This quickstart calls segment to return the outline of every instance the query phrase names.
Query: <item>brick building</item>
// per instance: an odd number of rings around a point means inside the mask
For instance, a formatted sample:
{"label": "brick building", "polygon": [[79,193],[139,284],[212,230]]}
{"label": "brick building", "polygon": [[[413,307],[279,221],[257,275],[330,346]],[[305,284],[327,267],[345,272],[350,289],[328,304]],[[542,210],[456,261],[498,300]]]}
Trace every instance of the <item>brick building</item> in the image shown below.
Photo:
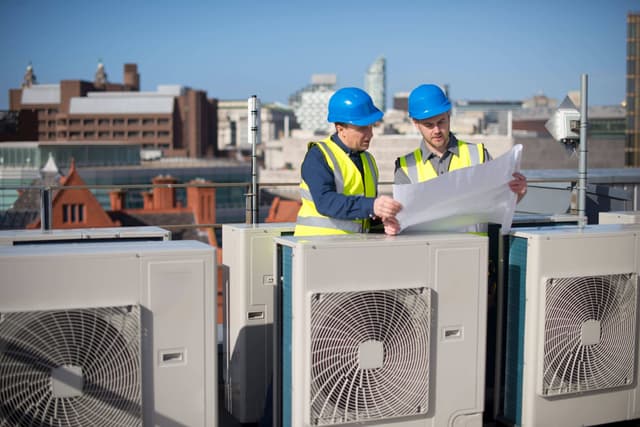
{"label": "brick building", "polygon": [[10,90],[10,110],[19,112],[19,117],[15,136],[16,140],[47,141],[82,141],[86,143],[112,141],[120,143],[140,145],[143,150],[154,150],[167,157],[214,157],[217,150],[217,100],[207,98],[206,92],[178,85],[160,85],[155,92],[140,92],[140,77],[136,64],[124,64],[124,83],[113,83],[108,80],[104,65],[100,62],[93,81],[63,80],[56,84],[37,84],[32,65],[27,68],[21,88]]}

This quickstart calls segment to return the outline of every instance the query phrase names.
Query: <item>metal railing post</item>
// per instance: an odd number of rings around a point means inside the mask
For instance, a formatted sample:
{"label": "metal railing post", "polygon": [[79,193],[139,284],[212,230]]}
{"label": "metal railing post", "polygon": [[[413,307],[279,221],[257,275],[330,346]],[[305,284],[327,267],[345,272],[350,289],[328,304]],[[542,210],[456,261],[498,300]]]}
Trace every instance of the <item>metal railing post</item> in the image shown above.
{"label": "metal railing post", "polygon": [[52,191],[51,187],[42,187],[40,192],[41,196],[40,216],[41,224],[41,231],[52,230]]}

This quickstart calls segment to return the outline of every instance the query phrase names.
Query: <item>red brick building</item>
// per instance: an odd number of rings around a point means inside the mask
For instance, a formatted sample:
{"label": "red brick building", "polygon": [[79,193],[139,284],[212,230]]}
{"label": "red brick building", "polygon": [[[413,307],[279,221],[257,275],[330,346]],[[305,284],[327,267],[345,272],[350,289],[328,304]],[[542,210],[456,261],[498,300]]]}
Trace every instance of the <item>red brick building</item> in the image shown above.
{"label": "red brick building", "polygon": [[196,157],[213,157],[217,150],[217,100],[207,98],[206,92],[178,85],[159,86],[156,92],[140,92],[140,77],[136,64],[124,64],[124,83],[113,83],[108,81],[104,65],[99,63],[94,81],[64,80],[56,84],[37,84],[32,66],[28,66],[21,89],[10,89],[10,110],[19,112],[19,122],[16,138],[20,140],[54,141],[81,141],[86,143],[112,141],[127,144],[139,144],[144,149],[161,151],[164,156]]}

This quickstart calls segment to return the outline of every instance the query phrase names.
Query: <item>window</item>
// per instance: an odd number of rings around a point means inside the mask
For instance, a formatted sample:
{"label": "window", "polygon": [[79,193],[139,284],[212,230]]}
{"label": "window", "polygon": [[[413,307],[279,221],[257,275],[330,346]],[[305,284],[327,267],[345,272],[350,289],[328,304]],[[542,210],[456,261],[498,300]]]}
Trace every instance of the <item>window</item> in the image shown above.
{"label": "window", "polygon": [[169,136],[169,132],[167,131],[159,131],[158,134],[159,137],[167,137]]}
{"label": "window", "polygon": [[115,131],[113,134],[115,138],[124,138],[124,132],[122,131]]}
{"label": "window", "polygon": [[94,138],[95,136],[95,132],[91,131],[86,131],[88,132],[84,132],[84,138]]}
{"label": "window", "polygon": [[128,126],[129,125],[138,125],[139,123],[139,119],[133,118],[129,119],[127,121]]}
{"label": "window", "polygon": [[124,125],[125,122],[124,119],[114,119],[113,122],[114,125]]}
{"label": "window", "polygon": [[152,131],[144,131],[143,133],[143,137],[146,138],[153,138],[155,135],[156,134]]}
{"label": "window", "polygon": [[69,125],[80,125],[81,122],[80,119],[70,119],[69,121]]}
{"label": "window", "polygon": [[98,134],[99,138],[108,138],[110,136],[110,132],[106,131],[100,131]]}
{"label": "window", "polygon": [[136,138],[140,136],[140,132],[136,131],[131,131],[127,132],[127,137],[130,138]]}
{"label": "window", "polygon": [[146,118],[142,120],[142,124],[145,125],[153,125],[155,122],[156,121],[152,118]]}
{"label": "window", "polygon": [[108,119],[103,118],[98,120],[98,125],[103,126],[108,126],[110,124],[110,120]]}
{"label": "window", "polygon": [[167,118],[159,118],[158,120],[158,124],[160,125],[164,125],[169,124],[169,119]]}
{"label": "window", "polygon": [[85,221],[85,204],[62,204],[63,213],[63,223],[81,223]]}

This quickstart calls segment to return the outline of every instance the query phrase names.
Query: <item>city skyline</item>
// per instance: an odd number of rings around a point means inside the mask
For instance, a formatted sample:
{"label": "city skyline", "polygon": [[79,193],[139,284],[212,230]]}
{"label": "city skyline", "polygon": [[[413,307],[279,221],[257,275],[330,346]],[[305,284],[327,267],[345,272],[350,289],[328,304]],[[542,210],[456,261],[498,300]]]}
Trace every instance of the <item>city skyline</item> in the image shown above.
{"label": "city skyline", "polygon": [[0,74],[0,110],[8,109],[8,90],[20,87],[27,65],[31,62],[40,85],[70,79],[93,81],[99,60],[103,62],[110,82],[122,82],[122,64],[138,63],[142,91],[155,91],[158,85],[179,84],[206,91],[209,97],[221,99],[243,99],[255,94],[264,102],[287,103],[290,95],[308,84],[313,74],[331,73],[337,76],[337,86],[363,86],[367,68],[381,55],[387,62],[387,107],[396,92],[406,92],[424,81],[448,86],[453,99],[521,100],[540,94],[560,100],[570,91],[579,89],[581,73],[589,74],[589,105],[618,105],[625,99],[626,51],[626,14],[640,9],[637,1],[617,0],[605,3],[594,1],[539,2],[523,4],[495,1],[477,3],[463,0],[451,5],[406,1],[389,4],[381,1],[323,2],[322,7],[280,1],[240,3],[185,2],[179,5],[162,0],[150,6],[142,2],[114,2],[101,5],[73,0],[65,3],[33,1],[3,3],[0,21],[0,43],[4,56]]}

